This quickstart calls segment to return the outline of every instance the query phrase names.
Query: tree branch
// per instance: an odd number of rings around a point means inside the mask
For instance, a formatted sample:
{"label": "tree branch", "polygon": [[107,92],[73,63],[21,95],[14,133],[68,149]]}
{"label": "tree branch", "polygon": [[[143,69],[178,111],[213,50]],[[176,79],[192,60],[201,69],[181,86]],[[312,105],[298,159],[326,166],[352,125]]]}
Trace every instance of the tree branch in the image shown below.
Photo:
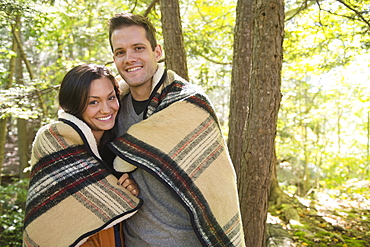
{"label": "tree branch", "polygon": [[137,5],[137,0],[136,0],[134,5],[130,12],[131,13],[133,13]]}
{"label": "tree branch", "polygon": [[214,60],[213,59],[201,54],[198,55],[209,61],[216,64],[221,65],[232,65],[232,62],[222,62]]}
{"label": "tree branch", "polygon": [[292,19],[301,12],[306,9],[310,7],[316,3],[319,3],[319,0],[308,0],[304,2],[303,2],[301,6],[297,8],[290,10],[289,10],[285,13],[286,19],[285,17],[285,21],[288,21]]}
{"label": "tree branch", "polygon": [[147,9],[145,11],[143,15],[143,16],[147,17],[150,12],[159,1],[160,0],[153,0],[149,5]]}
{"label": "tree branch", "polygon": [[32,71],[31,65],[30,64],[27,58],[23,49],[21,41],[19,36],[14,25],[12,23],[12,27],[11,30],[14,38],[17,44],[23,61],[25,62],[27,70],[29,74],[30,79],[33,80],[35,77]]}
{"label": "tree branch", "polygon": [[352,11],[370,28],[370,22],[369,20],[365,20],[367,19],[362,15],[362,13],[358,11],[354,8],[343,1],[341,0],[337,0],[338,2],[342,4],[347,8]]}

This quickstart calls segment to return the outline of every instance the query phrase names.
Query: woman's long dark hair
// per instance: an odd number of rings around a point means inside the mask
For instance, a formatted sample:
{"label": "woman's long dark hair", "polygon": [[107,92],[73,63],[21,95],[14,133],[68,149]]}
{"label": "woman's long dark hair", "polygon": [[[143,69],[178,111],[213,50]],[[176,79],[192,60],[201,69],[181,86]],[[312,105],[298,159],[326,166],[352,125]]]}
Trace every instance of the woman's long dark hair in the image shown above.
{"label": "woman's long dark hair", "polygon": [[[120,92],[118,84],[109,69],[103,66],[94,64],[83,64],[75,67],[66,74],[61,84],[59,92],[59,105],[64,111],[75,116],[83,121],[82,116],[87,107],[88,95],[92,81],[106,77],[110,80],[118,97]],[[103,160],[110,162],[111,156],[106,144],[116,138],[117,132],[117,128],[115,127],[110,130],[105,131],[100,141],[98,148]],[[117,124],[117,117],[116,122]]]}

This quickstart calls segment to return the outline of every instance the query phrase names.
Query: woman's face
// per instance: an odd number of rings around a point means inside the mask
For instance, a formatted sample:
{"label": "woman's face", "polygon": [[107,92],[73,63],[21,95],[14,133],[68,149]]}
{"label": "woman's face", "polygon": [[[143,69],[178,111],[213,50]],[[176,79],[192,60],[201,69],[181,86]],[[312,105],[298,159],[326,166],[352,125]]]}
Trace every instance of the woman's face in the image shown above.
{"label": "woman's face", "polygon": [[119,108],[119,102],[112,83],[108,78],[105,77],[95,80],[91,83],[88,95],[87,102],[87,107],[82,115],[82,119],[89,125],[92,130],[95,137],[102,135],[105,130],[109,130],[113,128],[115,123],[116,116]]}

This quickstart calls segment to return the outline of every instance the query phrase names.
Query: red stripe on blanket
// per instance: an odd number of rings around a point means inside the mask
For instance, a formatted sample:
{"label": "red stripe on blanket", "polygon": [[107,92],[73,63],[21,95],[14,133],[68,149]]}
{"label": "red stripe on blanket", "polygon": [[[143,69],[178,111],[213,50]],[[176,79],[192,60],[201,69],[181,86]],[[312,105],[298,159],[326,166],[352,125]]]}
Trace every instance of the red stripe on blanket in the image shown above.
{"label": "red stripe on blanket", "polygon": [[179,149],[176,153],[173,154],[171,158],[174,159],[174,157],[178,155],[178,153],[179,153],[187,146],[197,137],[207,128],[211,125],[213,121],[211,119],[205,126],[192,136],[192,138],[191,138],[181,147]]}
{"label": "red stripe on blanket", "polygon": [[57,161],[65,158],[69,156],[72,156],[80,154],[84,152],[86,152],[85,148],[84,150],[77,150],[76,152],[68,153],[58,157],[57,159],[53,159],[48,162],[44,163],[43,164],[43,161],[41,166],[39,161],[39,165],[34,166],[33,170],[32,168],[31,177],[32,177],[38,172],[44,168]]}
{"label": "red stripe on blanket", "polygon": [[[151,158],[151,160],[155,160],[159,162],[163,165],[163,170],[166,170],[171,176],[175,176],[178,183],[183,187],[181,190],[182,191],[190,192],[197,205],[197,215],[201,214],[204,220],[207,224],[210,230],[214,232],[213,236],[217,238],[219,243],[223,243],[223,237],[227,235],[222,231],[221,236],[217,229],[218,225],[213,224],[213,220],[207,211],[202,201],[198,195],[191,189],[191,185],[184,179],[180,175],[175,168],[170,165],[167,161],[156,154],[157,153],[150,152],[146,149],[142,148],[134,143],[127,140],[128,139],[119,138],[121,142],[124,142],[131,147],[144,154]],[[213,152],[214,153],[217,151]]]}
{"label": "red stripe on blanket", "polygon": [[218,145],[216,149],[209,155],[207,157],[191,174],[188,176],[193,177],[207,162],[207,161],[211,159],[218,151],[222,149],[222,145]]}
{"label": "red stripe on blanket", "polygon": [[88,180],[93,177],[95,177],[103,173],[105,171],[101,170],[96,173],[95,173],[88,177],[84,177],[80,179],[75,181],[74,183],[70,184],[62,189],[55,193],[40,204],[37,206],[33,207],[33,208],[27,215],[26,219],[43,207],[52,201],[60,195],[64,193],[70,189]]}

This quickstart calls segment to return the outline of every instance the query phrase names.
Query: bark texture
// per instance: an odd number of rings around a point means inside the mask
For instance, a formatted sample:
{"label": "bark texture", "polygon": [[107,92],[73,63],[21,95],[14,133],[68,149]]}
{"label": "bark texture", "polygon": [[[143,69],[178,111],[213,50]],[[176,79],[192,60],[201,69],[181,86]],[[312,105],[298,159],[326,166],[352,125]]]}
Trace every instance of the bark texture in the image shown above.
{"label": "bark texture", "polygon": [[284,22],[284,6],[282,0],[238,0],[236,20],[233,69],[230,110],[229,138],[228,142],[232,159],[234,163],[238,177],[239,194],[241,202],[241,208],[247,246],[265,246],[266,221],[273,166],[275,166],[275,140],[277,119],[281,96],[280,89],[281,83],[282,49]]}
{"label": "bark texture", "polygon": [[165,62],[167,68],[174,71],[184,79],[189,80],[185,48],[184,47],[184,38],[183,40],[181,21],[179,4],[178,0],[161,0],[160,3],[162,28],[164,40]]}

